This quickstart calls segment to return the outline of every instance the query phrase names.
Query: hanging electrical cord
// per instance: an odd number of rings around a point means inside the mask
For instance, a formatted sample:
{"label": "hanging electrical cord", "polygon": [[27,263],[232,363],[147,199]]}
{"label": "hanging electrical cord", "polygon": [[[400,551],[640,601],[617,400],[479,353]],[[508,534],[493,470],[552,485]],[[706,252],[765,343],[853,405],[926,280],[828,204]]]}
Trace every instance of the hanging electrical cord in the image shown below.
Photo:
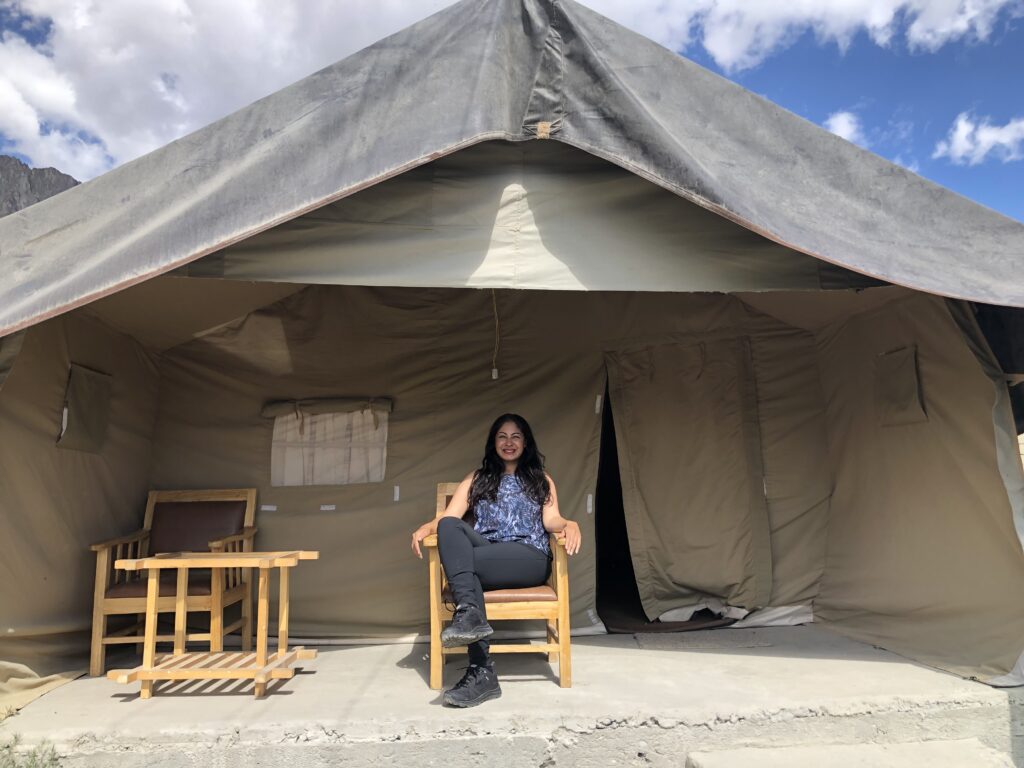
{"label": "hanging electrical cord", "polygon": [[494,348],[492,358],[492,370],[491,372],[492,380],[498,380],[499,374],[497,364],[497,359],[500,346],[500,326],[496,296],[496,290],[491,288],[492,298],[492,302],[494,317],[495,335]]}

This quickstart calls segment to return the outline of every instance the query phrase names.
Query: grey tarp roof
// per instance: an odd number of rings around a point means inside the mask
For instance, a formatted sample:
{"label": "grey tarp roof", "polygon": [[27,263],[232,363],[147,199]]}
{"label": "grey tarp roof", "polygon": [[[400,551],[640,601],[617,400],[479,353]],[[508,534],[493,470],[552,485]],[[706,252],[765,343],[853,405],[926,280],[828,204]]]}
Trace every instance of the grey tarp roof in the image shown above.
{"label": "grey tarp roof", "polygon": [[853,145],[568,0],[465,0],[192,134],[76,188],[0,220],[0,336],[174,268],[437,157],[488,139],[534,139],[550,122],[550,137],[608,160],[786,246],[868,275],[930,292],[996,304],[1024,306],[1024,225],[988,210]]}

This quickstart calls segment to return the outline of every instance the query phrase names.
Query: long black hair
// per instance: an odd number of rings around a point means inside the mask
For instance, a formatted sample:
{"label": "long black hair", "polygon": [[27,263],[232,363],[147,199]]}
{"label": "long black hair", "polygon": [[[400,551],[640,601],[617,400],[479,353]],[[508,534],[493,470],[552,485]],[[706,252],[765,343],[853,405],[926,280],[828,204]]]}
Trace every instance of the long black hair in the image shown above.
{"label": "long black hair", "polygon": [[502,425],[508,422],[513,422],[524,437],[524,450],[517,463],[516,474],[524,491],[529,498],[543,506],[550,498],[550,486],[544,468],[544,456],[539,450],[528,422],[520,414],[506,413],[498,417],[493,423],[489,431],[481,467],[475,472],[469,495],[469,508],[471,515],[480,500],[495,501],[502,476],[505,470],[505,462],[498,454],[495,446],[496,436]]}

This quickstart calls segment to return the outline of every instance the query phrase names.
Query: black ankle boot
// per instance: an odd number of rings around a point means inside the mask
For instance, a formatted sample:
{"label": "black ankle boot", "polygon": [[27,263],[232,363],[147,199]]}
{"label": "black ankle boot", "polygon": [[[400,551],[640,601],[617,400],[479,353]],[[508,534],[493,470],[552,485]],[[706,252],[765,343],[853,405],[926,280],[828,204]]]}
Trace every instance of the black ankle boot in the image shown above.
{"label": "black ankle boot", "polygon": [[483,666],[471,664],[467,669],[462,679],[454,686],[444,693],[443,699],[445,704],[456,707],[471,707],[501,696],[501,691],[496,673],[491,663]]}
{"label": "black ankle boot", "polygon": [[485,638],[493,634],[493,630],[487,622],[485,615],[477,606],[469,603],[459,605],[456,609],[451,623],[441,633],[441,642],[444,647],[456,647],[468,645]]}

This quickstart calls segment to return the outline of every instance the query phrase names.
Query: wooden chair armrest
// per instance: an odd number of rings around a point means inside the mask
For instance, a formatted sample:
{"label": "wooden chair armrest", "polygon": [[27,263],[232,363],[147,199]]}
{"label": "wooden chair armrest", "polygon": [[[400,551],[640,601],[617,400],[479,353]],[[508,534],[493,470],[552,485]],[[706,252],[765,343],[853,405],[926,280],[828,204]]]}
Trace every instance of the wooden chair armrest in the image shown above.
{"label": "wooden chair armrest", "polygon": [[431,534],[426,537],[421,541],[421,545],[425,547],[432,548],[436,548],[438,539],[436,534]]}
{"label": "wooden chair armrest", "polygon": [[211,551],[224,550],[230,543],[241,542],[247,540],[251,540],[255,535],[258,529],[253,526],[245,526],[241,533],[208,542],[208,545]]}
{"label": "wooden chair armrest", "polygon": [[564,551],[566,545],[565,542],[565,537],[563,532],[559,532],[557,533],[549,533],[550,543],[553,553],[557,547]]}
{"label": "wooden chair armrest", "polygon": [[132,543],[140,540],[149,536],[149,531],[145,529],[140,529],[130,534],[115,538],[91,545],[90,549],[95,552],[99,552],[121,544]]}

